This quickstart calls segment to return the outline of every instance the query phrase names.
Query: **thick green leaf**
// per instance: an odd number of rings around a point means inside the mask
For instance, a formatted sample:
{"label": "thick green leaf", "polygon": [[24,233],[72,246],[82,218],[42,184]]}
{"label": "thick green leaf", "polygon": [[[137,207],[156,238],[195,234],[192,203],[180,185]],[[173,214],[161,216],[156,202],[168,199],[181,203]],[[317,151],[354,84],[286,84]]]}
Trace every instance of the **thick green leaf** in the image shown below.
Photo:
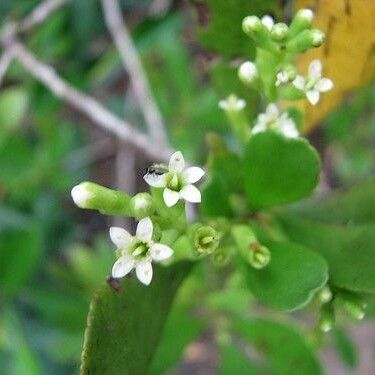
{"label": "thick green leaf", "polygon": [[310,200],[301,205],[296,206],[293,211],[307,218],[316,219],[320,221],[343,224],[358,224],[371,222],[375,222],[375,180],[370,180],[353,187],[346,191],[337,191],[330,194],[323,198]]}
{"label": "thick green leaf", "polygon": [[286,242],[270,242],[267,245],[271,253],[271,261],[267,266],[259,270],[247,266],[245,274],[248,282],[248,286],[252,292],[260,301],[269,306],[276,309],[287,310],[292,310],[300,308],[307,304],[311,299],[316,291],[324,285],[328,278],[328,272],[327,265],[323,257],[307,248],[297,244]]}
{"label": "thick green leaf", "polygon": [[207,24],[199,28],[198,32],[198,36],[202,44],[207,48],[228,57],[242,55],[250,58],[254,57],[254,45],[251,39],[243,32],[241,27],[243,18],[249,15],[261,15],[269,13],[274,13],[278,8],[278,2],[275,0],[255,0],[251,1],[245,0],[230,1],[226,0],[205,0],[204,2],[198,1],[197,10],[201,23],[205,23],[208,19],[208,26]]}
{"label": "thick green leaf", "polygon": [[283,214],[279,219],[282,226],[286,233],[292,241],[302,244],[322,254],[326,259],[329,265],[330,280],[334,285],[354,291],[375,292],[375,224],[361,225],[355,226],[326,224],[303,218],[299,216]]}
{"label": "thick green leaf", "polygon": [[246,148],[245,161],[246,168],[245,187],[247,197],[250,207],[257,209],[274,206],[294,201],[309,195],[317,185],[320,167],[319,157],[316,151],[306,140],[301,138],[295,139],[287,138],[273,131],[269,131],[253,135],[250,139]]}
{"label": "thick green leaf", "polygon": [[121,291],[115,291],[107,285],[103,286],[93,299],[88,318],[88,325],[85,335],[85,339],[82,357],[81,374],[146,374],[160,339],[173,298],[179,285],[188,273],[192,266],[190,263],[179,263],[173,266],[166,268],[156,266],[154,270],[154,277],[151,284],[145,288],[135,277],[123,280]]}
{"label": "thick green leaf", "polygon": [[180,360],[183,355],[184,348],[196,338],[203,328],[203,324],[189,315],[185,309],[185,307],[179,307],[172,310],[168,318],[161,341],[158,347],[150,368],[148,372],[149,375],[157,375],[164,374],[174,366]]}
{"label": "thick green leaf", "polygon": [[307,375],[317,375],[322,373],[320,365],[312,350],[308,346],[304,339],[301,335],[294,327],[266,320],[259,319],[249,320],[241,320],[237,319],[234,323],[235,330],[257,348],[258,351],[265,357],[267,364],[271,369],[271,374],[284,375],[302,374]]}

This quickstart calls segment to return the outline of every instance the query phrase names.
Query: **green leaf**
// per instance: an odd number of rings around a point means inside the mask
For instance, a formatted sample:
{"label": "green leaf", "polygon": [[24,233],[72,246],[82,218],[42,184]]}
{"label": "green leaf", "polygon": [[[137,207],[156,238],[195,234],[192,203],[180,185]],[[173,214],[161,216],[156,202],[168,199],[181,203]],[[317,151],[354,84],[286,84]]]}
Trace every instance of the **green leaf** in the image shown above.
{"label": "green leaf", "polygon": [[355,344],[345,331],[342,329],[335,329],[333,332],[334,341],[335,343],[336,349],[340,357],[347,366],[351,368],[354,368],[358,366],[358,353]]}
{"label": "green leaf", "polygon": [[5,293],[13,295],[17,293],[35,271],[37,266],[42,260],[42,256],[43,247],[41,243],[41,235],[38,229],[33,227],[30,227],[21,231],[14,230],[1,233],[0,236],[0,262],[2,265],[2,269],[0,275],[0,285]]}
{"label": "green leaf", "polygon": [[121,291],[115,291],[107,285],[103,286],[93,299],[90,309],[82,356],[81,373],[86,374],[146,374],[160,339],[173,298],[180,284],[193,266],[189,263],[179,263],[167,268],[155,266],[153,279],[150,285],[145,287],[134,277],[123,280]]}
{"label": "green leaf", "polygon": [[274,14],[278,9],[278,3],[274,0],[255,0],[251,1],[245,0],[230,1],[226,0],[205,0],[203,3],[199,0],[197,7],[198,15],[201,20],[208,19],[208,25],[201,26],[198,30],[198,36],[201,42],[206,48],[219,53],[227,57],[243,55],[249,58],[254,58],[254,46],[253,42],[242,30],[242,19],[249,15],[261,15],[269,13]]}
{"label": "green leaf", "polygon": [[153,375],[165,374],[180,360],[183,355],[184,348],[196,338],[203,328],[203,324],[189,315],[184,308],[179,307],[172,310],[167,321],[160,344],[159,344],[148,374]]}
{"label": "green leaf", "polygon": [[317,375],[322,373],[320,365],[312,350],[308,346],[303,337],[294,327],[262,319],[246,320],[237,319],[234,323],[234,329],[254,346],[265,357],[267,365],[271,368],[271,373],[276,374],[286,374],[291,375],[296,374],[313,375]]}
{"label": "green leaf", "polygon": [[295,139],[287,138],[275,132],[270,131],[256,134],[251,137],[246,148],[245,159],[246,170],[245,187],[247,197],[250,207],[257,209],[274,206],[295,201],[309,195],[317,185],[320,167],[320,163],[318,154],[314,148],[304,139],[300,138]]}
{"label": "green leaf", "polygon": [[251,362],[250,360],[241,349],[237,347],[232,343],[222,343],[219,348],[220,361],[219,366],[219,374],[222,375],[245,374],[252,375],[258,374],[263,375],[267,373],[259,366]]}
{"label": "green leaf", "polygon": [[286,242],[271,242],[266,244],[271,253],[271,261],[267,266],[259,270],[247,266],[245,275],[247,278],[248,286],[256,298],[265,304],[273,308],[283,310],[293,310],[304,307],[311,299],[316,291],[322,287],[326,282],[328,278],[328,272],[327,265],[323,257],[307,248],[297,244]]}
{"label": "green leaf", "polygon": [[297,215],[283,214],[279,216],[280,223],[288,236],[293,241],[302,244],[322,254],[328,262],[329,267],[330,281],[336,286],[354,291],[375,292],[375,224],[361,225],[355,226],[326,224],[311,220],[305,219]]}
{"label": "green leaf", "polygon": [[310,200],[293,208],[292,211],[297,213],[304,217],[326,222],[342,224],[358,224],[370,222],[375,222],[375,180],[370,180],[357,185],[346,191],[336,191],[322,198]]}

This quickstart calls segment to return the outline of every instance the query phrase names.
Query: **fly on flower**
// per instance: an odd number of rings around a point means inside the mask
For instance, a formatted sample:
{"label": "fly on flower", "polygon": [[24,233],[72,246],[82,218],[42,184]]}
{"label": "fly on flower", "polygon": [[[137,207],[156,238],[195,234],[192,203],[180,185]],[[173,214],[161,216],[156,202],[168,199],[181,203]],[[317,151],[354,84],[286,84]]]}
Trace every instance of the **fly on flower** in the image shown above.
{"label": "fly on flower", "polygon": [[137,277],[144,285],[149,285],[153,277],[152,261],[160,262],[169,258],[173,255],[173,250],[167,245],[156,243],[152,240],[153,230],[153,225],[151,219],[147,217],[139,221],[136,231],[136,236],[131,236],[124,228],[114,227],[110,227],[110,237],[113,243],[117,246],[119,257],[113,266],[112,271],[112,277],[117,278],[121,278],[125,276],[135,268]]}
{"label": "fly on flower", "polygon": [[168,168],[166,166],[162,174],[160,169],[156,170],[152,169],[152,173],[147,173],[144,175],[144,179],[150,186],[158,188],[164,188],[163,195],[164,202],[168,207],[172,207],[177,203],[180,198],[190,202],[197,203],[201,202],[201,192],[192,184],[200,180],[203,176],[205,172],[199,167],[190,167],[185,170],[185,163],[184,158],[181,152],[177,151],[170,157]]}

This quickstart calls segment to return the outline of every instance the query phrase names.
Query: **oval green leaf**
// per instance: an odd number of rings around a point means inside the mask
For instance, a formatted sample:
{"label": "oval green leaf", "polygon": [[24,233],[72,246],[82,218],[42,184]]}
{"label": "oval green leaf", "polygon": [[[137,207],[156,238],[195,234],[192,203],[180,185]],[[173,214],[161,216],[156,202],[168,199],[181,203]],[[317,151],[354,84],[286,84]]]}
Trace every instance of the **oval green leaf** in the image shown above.
{"label": "oval green leaf", "polygon": [[246,173],[245,182],[245,189],[248,202],[251,208],[257,209],[275,206],[295,201],[309,195],[317,185],[320,168],[320,162],[318,153],[305,139],[299,138],[295,139],[287,138],[282,135],[272,131],[269,131],[253,135],[247,144],[245,156]]}
{"label": "oval green leaf", "polygon": [[246,268],[246,275],[249,288],[257,299],[266,305],[276,309],[285,310],[289,311],[301,308],[307,304],[311,299],[316,291],[322,287],[326,282],[328,278],[328,270],[327,265],[323,257],[303,246],[288,242],[272,242],[267,244],[267,246],[271,252],[271,262],[264,268],[259,270],[249,267]]}

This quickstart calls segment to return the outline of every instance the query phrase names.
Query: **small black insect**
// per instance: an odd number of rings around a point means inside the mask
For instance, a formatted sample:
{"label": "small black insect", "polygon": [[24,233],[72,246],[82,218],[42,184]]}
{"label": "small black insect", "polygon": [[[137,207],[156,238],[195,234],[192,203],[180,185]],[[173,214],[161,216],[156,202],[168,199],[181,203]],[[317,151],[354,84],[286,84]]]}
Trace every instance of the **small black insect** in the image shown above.
{"label": "small black insect", "polygon": [[156,165],[152,165],[152,166],[145,169],[145,174],[149,175],[153,175],[158,176],[165,174],[168,170],[166,166],[162,165],[160,165],[154,164]]}

